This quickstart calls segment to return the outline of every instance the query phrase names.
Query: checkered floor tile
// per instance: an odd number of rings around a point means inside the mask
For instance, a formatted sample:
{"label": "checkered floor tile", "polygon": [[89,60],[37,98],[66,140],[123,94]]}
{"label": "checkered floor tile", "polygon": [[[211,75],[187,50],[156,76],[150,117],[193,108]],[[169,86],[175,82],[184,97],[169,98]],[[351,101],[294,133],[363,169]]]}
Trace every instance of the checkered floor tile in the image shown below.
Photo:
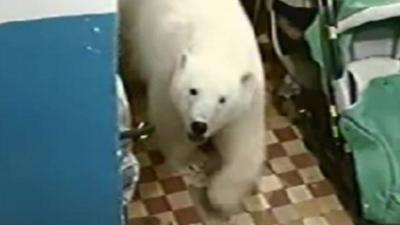
{"label": "checkered floor tile", "polygon": [[[232,217],[229,224],[244,225],[352,225],[350,219],[338,200],[333,187],[320,171],[317,160],[305,147],[297,130],[288,124],[274,126],[268,133],[268,140],[266,151],[268,158],[265,163],[265,173],[258,185],[258,193],[248,197],[243,202],[244,212]],[[147,151],[143,146],[139,146],[136,154],[142,166],[141,177],[135,196],[130,206],[129,212],[130,224],[135,225],[186,225],[209,224],[209,220],[200,214],[201,207],[197,200],[194,192],[190,191],[190,185],[185,178],[191,173],[168,176],[163,173],[163,158],[160,153],[153,151]]]}

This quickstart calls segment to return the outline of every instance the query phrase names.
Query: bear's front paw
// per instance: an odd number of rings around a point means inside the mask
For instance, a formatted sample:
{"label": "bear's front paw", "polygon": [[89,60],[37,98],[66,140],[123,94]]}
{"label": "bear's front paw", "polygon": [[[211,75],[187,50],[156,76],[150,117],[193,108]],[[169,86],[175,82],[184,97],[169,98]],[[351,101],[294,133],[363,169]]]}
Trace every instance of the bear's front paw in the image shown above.
{"label": "bear's front paw", "polygon": [[241,211],[241,196],[240,191],[238,191],[232,183],[226,180],[219,178],[215,178],[212,182],[207,192],[210,204],[215,210],[220,212],[226,215],[231,215],[237,213]]}
{"label": "bear's front paw", "polygon": [[176,151],[172,151],[172,154],[168,155],[167,156],[165,162],[165,163],[168,167],[172,173],[176,174],[180,174],[186,172],[188,169],[189,163],[187,153],[188,152],[175,150]]}
{"label": "bear's front paw", "polygon": [[188,168],[187,164],[181,162],[173,159],[167,159],[165,163],[165,168],[167,173],[171,175],[181,175],[185,174],[188,170]]}

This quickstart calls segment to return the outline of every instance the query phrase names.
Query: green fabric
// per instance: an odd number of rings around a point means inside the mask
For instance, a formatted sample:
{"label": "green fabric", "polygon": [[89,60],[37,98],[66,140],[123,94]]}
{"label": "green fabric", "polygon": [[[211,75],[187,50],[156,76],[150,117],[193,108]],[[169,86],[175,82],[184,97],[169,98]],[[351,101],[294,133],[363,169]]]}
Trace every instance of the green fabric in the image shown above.
{"label": "green fabric", "polygon": [[392,75],[384,78],[379,78],[372,81],[360,100],[354,107],[346,111],[342,116],[340,122],[340,128],[349,146],[352,150],[354,154],[357,179],[359,183],[364,217],[372,221],[382,224],[400,224],[400,75]]}
{"label": "green fabric", "polygon": [[[332,74],[332,65],[330,65],[333,59],[329,58],[328,49],[330,49],[329,42],[324,24],[326,24],[325,19],[323,12],[320,13],[313,22],[308,28],[305,33],[305,38],[309,45],[312,58],[316,61],[323,70],[324,79],[326,74]],[[336,42],[338,46],[349,45],[353,35],[356,33],[364,31],[370,29],[375,29],[378,27],[387,27],[387,29],[394,29],[399,30],[399,18],[394,18],[381,21],[378,23],[372,23],[363,26],[357,27],[346,32],[340,33],[337,40],[330,40]],[[362,2],[373,1],[371,0],[363,0],[365,1],[357,0],[347,0],[346,2]],[[400,4],[400,0],[380,0],[383,2],[396,1]]]}
{"label": "green fabric", "polygon": [[313,22],[306,31],[305,36],[306,40],[307,40],[310,47],[312,58],[318,63],[321,68],[325,68],[325,64],[323,60],[323,42],[327,41],[322,39],[322,31],[321,20],[323,16],[321,15],[317,15],[317,16]]}
{"label": "green fabric", "polygon": [[[376,79],[372,81],[355,106],[345,111],[341,117],[339,125],[347,144],[353,151],[355,162],[356,174],[359,185],[364,218],[380,224],[400,225],[400,219],[400,74]],[[332,62],[327,51],[329,47],[326,35],[324,14],[321,12],[306,32],[306,39],[309,44],[312,57],[321,67],[321,74],[325,91],[333,78]],[[339,0],[339,8],[338,15],[340,20],[370,7],[387,5],[400,2],[400,0]],[[339,35],[336,43],[347,46],[355,33],[361,32],[365,29],[372,29],[376,26],[390,26],[397,29],[398,20],[392,19],[378,24],[371,24],[350,30]]]}
{"label": "green fabric", "polygon": [[371,7],[382,6],[396,3],[400,3],[400,0],[340,0],[338,15],[338,20],[342,20],[356,13]]}
{"label": "green fabric", "polygon": [[[324,50],[327,45],[323,42],[328,42],[328,37],[324,36],[322,30],[326,24],[325,19],[324,21],[325,16],[323,11],[320,11],[311,25],[306,31],[305,37],[310,46],[312,56],[315,61],[323,68],[325,67],[324,58]],[[338,13],[338,21],[342,20],[356,13],[371,7],[381,6],[393,4],[400,3],[400,0],[337,0],[339,6]]]}
{"label": "green fabric", "polygon": [[[329,48],[327,38],[325,35],[322,24],[325,24],[325,16],[321,13],[317,15],[314,21],[305,32],[305,38],[307,41],[310,48],[310,52],[312,57],[319,65],[321,69],[321,79],[323,84],[329,84],[328,77],[329,74],[332,74],[331,67],[332,58],[331,60],[327,51]],[[323,90],[328,94],[327,85],[323,85]]]}
{"label": "green fabric", "polygon": [[[315,19],[312,25],[307,29],[306,34],[306,39],[310,45],[313,57],[320,65],[322,67],[324,66],[323,57],[323,52],[324,46],[323,42],[328,42],[327,38],[322,36],[323,32],[321,31],[322,27],[326,24],[324,20],[324,12],[320,11],[318,16]],[[379,6],[383,6],[398,3],[400,3],[400,0],[336,0],[338,3],[338,16],[337,20],[339,21],[344,19],[356,13],[369,8]]]}

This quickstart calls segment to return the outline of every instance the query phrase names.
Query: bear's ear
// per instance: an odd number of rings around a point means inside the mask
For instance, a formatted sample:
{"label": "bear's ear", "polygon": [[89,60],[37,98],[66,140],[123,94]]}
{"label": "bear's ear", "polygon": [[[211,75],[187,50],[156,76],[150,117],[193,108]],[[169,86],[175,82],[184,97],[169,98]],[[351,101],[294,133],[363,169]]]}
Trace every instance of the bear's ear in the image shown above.
{"label": "bear's ear", "polygon": [[243,74],[241,78],[241,82],[243,86],[250,86],[253,81],[254,77],[252,73],[250,72],[246,72],[248,73]]}
{"label": "bear's ear", "polygon": [[179,69],[183,69],[187,64],[188,58],[188,52],[186,51],[184,51],[180,56],[178,65]]}
{"label": "bear's ear", "polygon": [[175,64],[173,71],[173,75],[172,78],[176,78],[181,77],[182,73],[183,75],[182,71],[184,70],[188,63],[189,58],[188,60],[189,55],[188,55],[187,51],[183,51],[182,53],[178,55],[176,59]]}

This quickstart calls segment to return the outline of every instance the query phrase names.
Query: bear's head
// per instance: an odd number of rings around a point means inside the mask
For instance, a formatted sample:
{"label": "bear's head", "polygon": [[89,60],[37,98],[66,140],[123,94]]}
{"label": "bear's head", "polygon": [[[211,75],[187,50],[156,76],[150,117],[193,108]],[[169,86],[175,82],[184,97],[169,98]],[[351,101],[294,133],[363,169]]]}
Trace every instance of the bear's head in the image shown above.
{"label": "bear's head", "polygon": [[252,73],[248,71],[238,69],[239,66],[223,64],[215,60],[202,58],[188,53],[184,53],[180,56],[172,77],[170,89],[171,98],[184,124],[189,139],[194,142],[201,143],[217,133],[222,127],[229,126],[229,123],[238,118],[244,111],[248,110],[252,101],[254,94],[255,79]]}

